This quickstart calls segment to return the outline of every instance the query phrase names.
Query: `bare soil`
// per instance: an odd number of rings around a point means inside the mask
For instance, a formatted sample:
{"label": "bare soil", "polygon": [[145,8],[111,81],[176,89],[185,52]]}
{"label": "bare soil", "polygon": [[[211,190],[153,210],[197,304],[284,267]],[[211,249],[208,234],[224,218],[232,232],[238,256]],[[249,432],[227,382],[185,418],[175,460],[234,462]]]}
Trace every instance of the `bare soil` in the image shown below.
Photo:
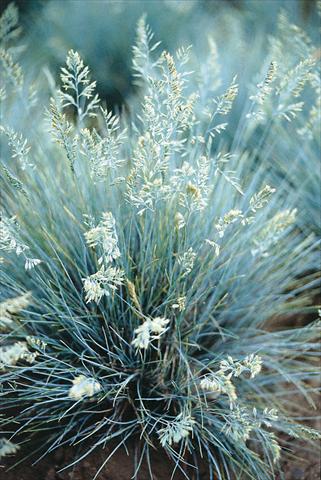
{"label": "bare soil", "polygon": [[[58,450],[35,465],[30,467],[31,461],[27,461],[12,470],[8,471],[6,467],[10,466],[10,461],[0,466],[0,480],[92,480],[97,471],[107,458],[109,450],[103,449],[92,454],[76,465],[66,470],[59,472],[63,467],[69,464],[74,460],[75,450],[71,448]],[[280,476],[276,480],[317,480],[321,479],[320,449],[305,450],[306,446],[302,441],[292,441],[290,448],[290,458],[283,462],[284,478]],[[134,473],[133,461],[134,455],[134,446],[126,452],[123,448],[117,451],[102,470],[96,480],[130,480]],[[153,452],[152,459],[154,480],[170,480],[172,474],[173,466],[163,452]],[[141,467],[137,480],[150,480],[150,476],[148,466],[145,462]],[[202,480],[209,480],[206,465],[203,465],[201,476]],[[172,480],[187,480],[181,472],[177,472]],[[191,480],[196,478],[191,471],[185,470]]]}
{"label": "bare soil", "polygon": [[[74,460],[75,450],[71,448],[65,449],[58,449],[55,454],[49,455],[34,466],[29,466],[30,462],[26,462],[19,466],[9,471],[3,464],[2,470],[0,466],[0,480],[92,480],[97,472],[108,456],[110,449],[106,448],[92,454],[82,461],[74,466],[64,471],[60,472],[63,467],[69,464]],[[103,468],[96,480],[130,480],[135,472],[134,463],[134,445],[126,452],[124,448],[117,451]],[[162,453],[152,452],[153,480],[169,480],[173,472],[173,466],[169,459]],[[149,468],[146,461],[141,466],[137,480],[150,480]],[[186,477],[178,470],[172,480],[186,480]],[[191,480],[194,476],[189,473]]]}
{"label": "bare soil", "polygon": [[[291,459],[284,461],[283,466],[284,476],[284,480],[319,480],[321,477],[321,473],[320,454],[321,456],[320,448],[317,450],[311,451],[307,453],[304,452],[304,444],[301,442],[295,442],[293,446],[292,451]],[[280,475],[276,480],[281,480]]]}

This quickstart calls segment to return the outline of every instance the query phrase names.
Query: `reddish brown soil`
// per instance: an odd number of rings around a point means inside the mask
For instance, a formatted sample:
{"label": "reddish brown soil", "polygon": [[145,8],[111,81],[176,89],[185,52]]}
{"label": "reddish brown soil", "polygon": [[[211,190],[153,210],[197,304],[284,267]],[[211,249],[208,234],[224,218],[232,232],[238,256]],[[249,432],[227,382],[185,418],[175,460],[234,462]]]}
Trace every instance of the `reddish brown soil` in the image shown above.
{"label": "reddish brown soil", "polygon": [[[92,480],[97,471],[107,458],[109,451],[108,449],[98,451],[92,454],[78,464],[60,473],[60,469],[69,464],[74,460],[75,451],[70,448],[57,450],[56,453],[47,457],[33,467],[25,465],[27,462],[7,472],[4,464],[0,470],[0,480]],[[123,449],[117,451],[102,470],[96,480],[130,480],[134,473],[134,448],[129,448],[128,453]],[[173,466],[163,453],[161,456],[157,452],[152,454],[153,476],[153,480],[170,480],[173,472]],[[145,461],[141,467],[137,480],[150,480],[148,465]],[[186,477],[180,472],[176,472],[172,480],[186,480]],[[191,480],[195,477],[188,471]]]}
{"label": "reddish brown soil", "polygon": [[[320,451],[312,451],[305,455],[304,455],[303,451],[304,445],[299,442],[295,442],[293,450],[293,455],[294,457],[289,460],[284,462],[283,466],[284,476],[284,480],[318,480],[321,478]],[[279,476],[277,480],[281,479]],[[302,458],[303,455],[306,458]]]}
{"label": "reddish brown soil", "polygon": [[[107,449],[93,454],[75,466],[62,472],[58,472],[64,466],[72,462],[74,453],[73,449],[60,449],[53,455],[47,457],[33,467],[23,464],[8,472],[4,465],[0,466],[0,480],[91,480],[106,458]],[[320,450],[313,449],[304,453],[304,443],[296,441],[291,444],[291,460],[285,460],[283,464],[283,470],[285,474],[285,480],[317,480],[321,479],[320,456]],[[133,449],[129,450],[128,455],[123,448],[117,452],[103,469],[96,480],[130,480],[134,474],[133,463]],[[156,452],[152,456],[154,480],[170,480],[172,472],[172,466],[165,456]],[[150,480],[148,467],[145,462],[141,468],[137,480]],[[186,476],[177,472],[172,480],[186,480]],[[208,480],[205,464],[201,479]],[[190,480],[196,479],[193,473],[187,471]],[[282,480],[279,476],[277,480]]]}

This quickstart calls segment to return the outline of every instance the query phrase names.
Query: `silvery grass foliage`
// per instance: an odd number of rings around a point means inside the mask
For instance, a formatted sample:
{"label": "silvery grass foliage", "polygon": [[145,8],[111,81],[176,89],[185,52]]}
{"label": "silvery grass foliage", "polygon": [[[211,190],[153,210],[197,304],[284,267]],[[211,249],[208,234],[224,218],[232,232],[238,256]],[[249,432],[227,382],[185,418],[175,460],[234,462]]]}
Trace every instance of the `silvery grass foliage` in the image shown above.
{"label": "silvery grass foliage", "polygon": [[[41,113],[43,108],[37,108],[37,102],[47,102],[48,92],[47,86],[35,91],[34,80],[49,81],[51,92],[54,88],[54,79],[43,65],[48,62],[51,66],[63,61],[65,51],[75,47],[87,58],[94,69],[100,92],[117,92],[118,97],[126,97],[132,107],[137,98],[128,100],[133,89],[128,86],[130,59],[130,45],[134,31],[134,20],[146,9],[152,24],[165,40],[166,48],[179,44],[195,46],[190,51],[189,69],[195,72],[189,87],[201,90],[201,95],[215,97],[237,72],[240,89],[228,122],[223,121],[217,128],[224,130],[221,134],[228,150],[246,150],[249,157],[245,165],[255,169],[262,164],[271,175],[269,182],[277,185],[286,179],[288,190],[285,195],[293,194],[298,197],[297,226],[308,234],[312,231],[320,237],[321,179],[320,158],[320,69],[318,46],[313,43],[320,38],[317,10],[304,25],[305,30],[293,24],[286,17],[300,23],[300,2],[294,1],[276,2],[272,1],[242,2],[240,12],[226,2],[213,2],[207,5],[196,1],[180,1],[136,2],[102,0],[86,3],[48,1],[29,30],[25,28],[23,56],[21,46],[8,49],[7,44],[19,34],[22,29],[14,29],[5,41],[13,63],[21,77],[16,79],[19,85],[6,115],[6,123],[30,139],[37,134],[38,124],[42,124]],[[38,118],[30,132],[29,122],[24,120],[31,115]],[[270,64],[275,65],[273,76],[268,79]],[[11,6],[12,18],[17,21],[17,10]],[[109,41],[106,45],[100,40],[108,34]],[[29,73],[23,72],[19,64],[26,65]],[[0,90],[0,95],[8,95],[5,87]],[[248,55],[248,43],[252,44],[251,55]],[[124,35],[118,35],[120,23]],[[123,63],[114,62],[114,56]],[[291,168],[287,167],[291,157]],[[293,86],[302,85],[299,90]],[[247,115],[253,116],[248,122]],[[104,13],[108,8],[108,18]],[[239,137],[234,134],[237,129]]]}
{"label": "silvery grass foliage", "polygon": [[303,407],[288,398],[297,392],[313,410],[314,380],[318,375],[316,338],[320,330],[319,320],[303,328],[270,330],[270,318],[314,309],[309,306],[317,281],[315,276],[304,276],[317,262],[316,238],[303,236],[295,227],[296,205],[264,181],[260,169],[249,178],[243,178],[241,158],[226,149],[220,137],[238,91],[237,79],[213,102],[211,96],[202,95],[202,88],[188,93],[194,76],[187,67],[189,50],[160,53],[144,18],[139,21],[133,62],[136,83],[140,85],[143,100],[130,116],[115,116],[100,105],[90,73],[77,51],[70,51],[61,73],[61,87],[53,96],[45,114],[49,136],[40,127],[30,143],[7,125],[2,125],[3,138],[7,138],[13,157],[2,160],[2,205],[0,225],[1,277],[0,329],[1,408],[1,457],[14,453],[23,443],[44,454],[66,445],[84,448],[75,463],[96,449],[112,445],[95,478],[115,451],[135,439],[141,439],[133,465],[137,479],[142,461],[146,460],[153,479],[152,448],[159,448],[173,460],[173,471],[180,470],[186,478],[199,477],[200,462],[208,464],[207,479],[245,478],[270,479],[278,469],[281,456],[280,433],[313,440],[321,435],[299,422]]}
{"label": "silvery grass foliage", "polygon": [[[17,44],[17,40],[21,35],[21,28],[18,23],[18,10],[12,2],[3,13],[0,19],[0,104],[1,120],[0,135],[1,149],[0,154],[2,158],[9,155],[18,162],[22,169],[32,166],[28,155],[30,146],[25,137],[28,133],[28,141],[39,135],[42,119],[42,111],[38,104],[40,100],[37,88],[39,78],[30,66],[26,71],[21,64],[26,55],[26,45]],[[20,182],[6,166],[2,165],[1,174],[6,176],[18,187]],[[48,96],[48,92],[43,90],[43,101]],[[7,142],[2,140],[7,136]],[[6,125],[3,125],[5,117]]]}
{"label": "silvery grass foliage", "polygon": [[[264,68],[258,86],[251,89],[250,104],[241,117],[240,123],[245,125],[237,140],[238,148],[245,148],[249,144],[253,145],[252,165],[262,164],[272,175],[273,181],[276,185],[282,181],[287,183],[287,194],[296,194],[300,212],[297,218],[297,225],[307,232],[314,232],[320,239],[321,233],[320,211],[321,207],[321,179],[320,146],[321,131],[320,100],[321,89],[319,45],[315,45],[307,33],[289,21],[283,10],[278,17],[276,35],[269,38],[269,46]],[[321,16],[321,3],[318,2],[319,12]]]}

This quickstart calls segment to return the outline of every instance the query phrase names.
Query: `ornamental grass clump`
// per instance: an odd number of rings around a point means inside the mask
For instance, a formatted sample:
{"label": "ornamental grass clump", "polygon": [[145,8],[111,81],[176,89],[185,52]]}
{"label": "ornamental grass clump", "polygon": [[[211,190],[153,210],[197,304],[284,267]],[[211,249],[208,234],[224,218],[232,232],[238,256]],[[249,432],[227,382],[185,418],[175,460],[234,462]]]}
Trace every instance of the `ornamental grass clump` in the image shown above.
{"label": "ornamental grass clump", "polygon": [[[146,461],[153,479],[152,449],[157,449],[172,460],[173,472],[180,471],[187,478],[200,478],[199,467],[205,462],[207,479],[243,478],[270,479],[280,469],[282,454],[280,434],[311,439],[320,437],[318,432],[298,422],[304,410],[301,400],[289,402],[289,395],[302,395],[309,409],[314,409],[313,394],[316,390],[319,320],[305,327],[271,330],[270,319],[313,309],[311,302],[318,279],[310,273],[318,260],[317,241],[314,236],[305,236],[295,227],[296,205],[266,182],[260,170],[245,179],[238,154],[227,150],[217,126],[227,119],[238,90],[236,79],[213,101],[197,89],[189,93],[190,72],[187,66],[189,50],[157,53],[152,34],[143,18],[139,23],[134,58],[135,78],[141,89],[141,103],[128,115],[114,116],[99,102],[89,71],[78,53],[70,50],[60,78],[61,85],[52,96],[44,125],[29,125],[36,130],[28,152],[18,131],[8,139],[13,158],[2,158],[2,200],[0,229],[1,271],[0,423],[3,436],[0,445],[0,456],[12,454],[25,445],[44,455],[66,445],[84,448],[74,464],[96,449],[110,447],[103,464],[97,467],[96,478],[117,449],[137,440],[137,453],[133,463],[133,478],[138,478],[141,464]],[[25,147],[21,158],[15,154],[17,142]],[[8,100],[13,91],[9,81],[6,85]],[[12,126],[3,125],[4,139]]]}

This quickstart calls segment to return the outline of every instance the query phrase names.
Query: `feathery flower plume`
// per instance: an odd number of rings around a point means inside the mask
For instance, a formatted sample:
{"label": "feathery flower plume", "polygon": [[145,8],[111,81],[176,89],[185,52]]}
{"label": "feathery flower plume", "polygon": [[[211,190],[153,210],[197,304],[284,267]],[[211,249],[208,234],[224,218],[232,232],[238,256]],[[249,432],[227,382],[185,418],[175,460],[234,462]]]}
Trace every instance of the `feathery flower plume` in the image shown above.
{"label": "feathery flower plume", "polygon": [[84,285],[84,290],[86,294],[86,302],[94,301],[94,302],[98,303],[104,295],[108,297],[112,292],[116,291],[119,286],[123,284],[124,272],[117,267],[112,267],[110,266],[106,267],[102,266],[97,272],[83,279]]}
{"label": "feathery flower plume", "polygon": [[167,330],[166,326],[171,321],[163,317],[156,317],[153,319],[148,319],[141,325],[135,329],[135,337],[132,343],[136,349],[148,349],[152,341],[160,338]]}
{"label": "feathery flower plume", "polygon": [[111,212],[104,212],[102,215],[102,219],[96,227],[94,227],[85,233],[85,237],[88,245],[92,248],[96,247],[100,247],[102,251],[102,255],[98,258],[98,263],[101,264],[104,262],[108,263],[120,257],[120,253],[118,245],[118,238],[115,225],[115,220]]}
{"label": "feathery flower plume", "polygon": [[27,343],[19,341],[11,345],[3,347],[0,347],[0,371],[5,370],[9,367],[15,366],[19,361],[25,361],[28,363],[33,363],[38,354],[35,352],[31,353],[28,349]]}
{"label": "feathery flower plume", "polygon": [[19,313],[30,305],[31,293],[29,292],[22,295],[4,300],[4,301],[0,302],[0,330],[6,330],[14,325],[15,315]]}
{"label": "feathery flower plume", "polygon": [[93,378],[86,377],[85,375],[81,374],[73,379],[72,382],[73,386],[69,389],[68,396],[71,399],[77,401],[82,400],[87,397],[90,398],[92,397],[102,389],[101,385],[98,381]]}
{"label": "feathery flower plume", "polygon": [[193,428],[195,424],[194,418],[181,412],[173,421],[169,422],[166,427],[158,430],[158,434],[160,439],[160,442],[163,447],[167,445],[172,446],[170,445],[178,443],[182,440],[186,438],[193,432]]}

